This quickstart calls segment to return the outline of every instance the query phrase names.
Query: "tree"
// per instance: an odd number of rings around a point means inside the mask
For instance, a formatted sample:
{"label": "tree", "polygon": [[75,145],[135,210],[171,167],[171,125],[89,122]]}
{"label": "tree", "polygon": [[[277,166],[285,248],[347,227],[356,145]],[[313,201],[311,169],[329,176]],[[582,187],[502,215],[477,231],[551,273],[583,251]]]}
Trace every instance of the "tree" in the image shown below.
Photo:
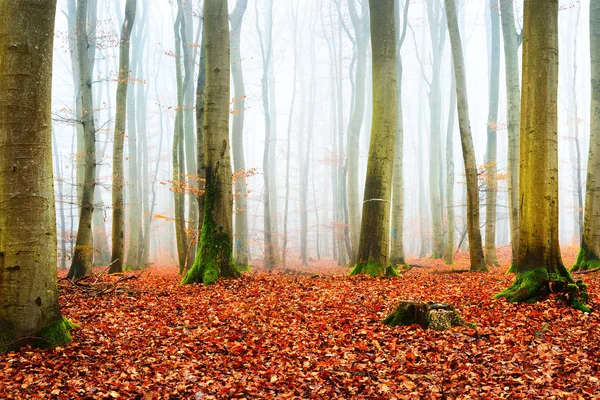
{"label": "tree", "polygon": [[248,266],[248,227],[247,194],[245,172],[244,148],[243,143],[245,96],[245,91],[241,53],[241,31],[243,18],[247,7],[247,0],[237,0],[236,5],[231,15],[231,54],[232,62],[231,66],[234,92],[234,108],[232,120],[232,140],[234,171],[241,172],[235,182],[235,244],[234,251],[236,264],[241,267]]}
{"label": "tree", "polygon": [[497,163],[497,140],[498,112],[500,64],[500,25],[498,12],[499,8],[498,0],[489,0],[489,7],[487,7],[489,15],[489,59],[489,103],[487,127],[487,144],[485,165],[486,185],[486,218],[485,241],[485,261],[486,265],[499,265],[496,253],[496,230],[498,186]]}
{"label": "tree", "polygon": [[404,208],[403,156],[403,145],[404,141],[402,99],[402,77],[403,67],[401,53],[401,48],[406,36],[408,21],[408,13],[410,2],[405,1],[402,19],[402,29],[400,29],[400,0],[395,0],[396,14],[395,12],[396,42],[396,54],[397,60],[396,64],[397,78],[397,116],[396,139],[394,161],[391,227],[390,261],[392,265],[401,265],[405,264],[403,240]]}
{"label": "tree", "polygon": [[444,262],[449,265],[453,265],[453,257],[455,250],[455,220],[454,187],[455,179],[454,156],[454,131],[457,111],[456,86],[454,68],[452,65],[451,72],[450,97],[446,138],[446,197],[447,219],[447,237],[444,254]]}
{"label": "tree", "polygon": [[446,17],[451,45],[456,85],[458,115],[462,150],[467,183],[467,226],[469,243],[470,263],[470,272],[488,271],[484,261],[480,228],[479,191],[478,173],[470,125],[465,69],[462,46],[458,24],[455,0],[445,0]]}
{"label": "tree", "polygon": [[396,60],[396,38],[394,0],[369,0],[370,13],[373,80],[373,116],[362,215],[360,240],[356,264],[350,274],[366,274],[374,276],[389,276],[397,274],[389,261],[389,230],[393,172],[397,122],[397,83]]}
{"label": "tree", "polygon": [[58,302],[55,204],[52,170],[51,92],[52,84],[52,62],[56,0],[36,1],[0,1],[0,93],[0,154],[0,353],[28,344],[37,347],[50,347],[64,344],[72,340],[69,331],[74,326],[62,316]]}
{"label": "tree", "polygon": [[119,60],[119,78],[116,97],[116,112],[113,145],[113,170],[112,203],[113,210],[112,219],[112,253],[109,273],[119,273],[123,272],[124,256],[124,202],[123,198],[124,178],[123,158],[126,116],[127,112],[127,102],[126,98],[129,84],[130,37],[134,26],[137,4],[137,0],[127,0],[125,7],[125,18],[122,24]]}
{"label": "tree", "polygon": [[220,277],[235,278],[241,275],[232,258],[232,206],[233,202],[232,189],[232,177],[229,140],[230,64],[230,54],[228,8],[227,0],[204,0],[204,39],[206,55],[206,76],[204,126],[204,145],[206,180],[205,185],[205,199],[202,231],[200,243],[194,264],[184,277],[182,284],[198,283],[212,284]]}
{"label": "tree", "polygon": [[584,285],[580,280],[576,283],[563,264],[560,252],[558,229],[558,144],[557,121],[558,59],[558,0],[545,1],[525,0],[524,7],[523,51],[523,82],[520,141],[521,157],[519,198],[521,199],[519,245],[516,269],[517,274],[514,283],[495,297],[506,297],[511,302],[537,301],[554,292],[563,292],[573,306],[582,310],[590,310],[583,304],[587,298]]}
{"label": "tree", "polygon": [[586,188],[585,210],[583,238],[579,255],[571,271],[586,270],[600,267],[600,147],[600,3],[593,0],[590,4],[590,35],[591,57],[591,106],[590,129],[590,143],[588,159],[588,170]]}
{"label": "tree", "polygon": [[91,63],[88,57],[89,42],[87,31],[87,20],[88,0],[77,0],[77,44],[78,62],[80,74],[80,93],[82,100],[82,113],[80,117],[83,125],[85,168],[77,237],[72,263],[68,274],[69,278],[77,279],[85,276],[91,272],[94,252],[92,244],[92,221],[94,205],[94,198],[96,175],[96,147],[95,138],[96,134],[92,90]]}
{"label": "tree", "polygon": [[520,124],[521,104],[519,78],[518,51],[520,36],[516,30],[513,0],[502,0],[501,15],[502,32],[503,36],[506,79],[508,133],[507,160],[507,173],[509,219],[512,254],[511,267],[516,265],[519,243],[519,223],[520,219],[519,194]]}

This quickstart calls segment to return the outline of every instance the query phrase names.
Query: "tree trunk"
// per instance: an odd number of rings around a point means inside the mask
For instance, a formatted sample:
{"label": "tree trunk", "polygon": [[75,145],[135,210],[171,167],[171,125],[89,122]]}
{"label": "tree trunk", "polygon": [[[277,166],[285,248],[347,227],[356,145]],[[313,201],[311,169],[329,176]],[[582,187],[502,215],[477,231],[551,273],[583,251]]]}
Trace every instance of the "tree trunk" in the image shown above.
{"label": "tree trunk", "polygon": [[53,44],[56,1],[0,1],[0,94],[0,155],[0,261],[0,354],[27,344],[37,347],[51,347],[66,344],[72,339],[68,331],[73,325],[62,317],[58,301],[56,266],[56,227],[52,164],[51,101]]}
{"label": "tree trunk", "polygon": [[232,176],[229,140],[230,69],[230,54],[228,8],[227,0],[204,0],[204,41],[206,48],[206,72],[204,133],[204,148],[206,168],[205,205],[201,240],[195,262],[182,281],[183,284],[197,283],[212,284],[220,277],[239,277],[240,273],[232,258],[232,242],[233,238],[232,219],[233,206],[232,185]]}
{"label": "tree trunk", "polygon": [[458,114],[461,141],[467,184],[467,219],[470,259],[470,270],[474,272],[487,271],[483,254],[480,226],[479,193],[477,167],[470,125],[466,82],[465,69],[461,40],[458,25],[455,0],[445,0],[446,16],[452,52],[456,83]]}
{"label": "tree trunk", "polygon": [[486,218],[485,241],[485,263],[489,266],[498,266],[498,262],[496,252],[496,232],[498,181],[497,172],[497,136],[498,114],[499,90],[500,60],[500,38],[499,15],[497,10],[499,10],[499,0],[489,0],[489,5],[488,10],[490,18],[489,29],[489,48],[490,52],[489,63],[489,105],[487,127],[487,135],[486,166],[485,170],[486,178]]}
{"label": "tree trunk", "polygon": [[454,162],[454,129],[455,125],[457,108],[456,89],[456,84],[454,72],[454,68],[452,65],[451,72],[450,98],[446,142],[446,161],[447,165],[446,170],[447,175],[446,180],[446,196],[447,218],[447,237],[444,255],[444,262],[449,265],[453,265],[453,257],[455,250],[455,215],[454,192],[455,177]]}
{"label": "tree trunk", "polygon": [[81,208],[75,249],[71,266],[68,274],[69,278],[78,279],[84,277],[92,271],[93,256],[92,235],[92,218],[93,214],[96,171],[96,150],[95,139],[96,131],[95,127],[92,88],[91,68],[88,56],[87,17],[87,0],[78,0],[77,7],[77,43],[78,59],[80,72],[82,105],[83,109],[82,118],[85,148],[85,168],[84,185],[82,193]]}
{"label": "tree trunk", "polygon": [[590,4],[590,36],[591,58],[591,89],[590,142],[588,160],[588,171],[587,175],[583,238],[580,251],[576,262],[571,271],[594,269],[600,267],[600,3],[593,0]]}
{"label": "tree trunk", "polygon": [[396,64],[397,84],[397,117],[396,140],[394,160],[392,204],[391,239],[390,261],[392,265],[401,265],[405,264],[403,240],[404,208],[403,156],[403,121],[402,98],[402,77],[403,67],[401,53],[401,48],[405,38],[408,22],[409,1],[405,2],[402,25],[402,31],[400,27],[400,0],[395,0],[395,26],[397,34],[396,43],[396,54],[397,60]]}
{"label": "tree trunk", "polygon": [[444,22],[444,18],[441,0],[429,0],[427,4],[428,18],[432,49],[432,73],[429,96],[430,118],[430,131],[429,176],[430,199],[433,237],[432,258],[438,259],[443,257],[443,223],[442,178],[441,163],[442,157],[441,138],[441,63],[444,49],[446,28]]}
{"label": "tree trunk", "polygon": [[206,69],[206,50],[203,36],[201,45],[200,64],[199,72],[196,90],[196,123],[197,137],[196,141],[197,149],[196,153],[197,159],[197,171],[199,186],[199,193],[197,198],[198,204],[198,226],[199,238],[201,238],[205,203],[205,186],[206,172],[205,165],[204,142],[204,127],[205,101]]}
{"label": "tree trunk", "polygon": [[519,36],[516,30],[513,0],[502,2],[501,18],[504,48],[507,101],[508,140],[507,153],[507,167],[508,175],[507,179],[510,232],[512,253],[511,268],[516,266],[517,257],[519,246],[519,226],[520,222],[519,189],[520,132],[521,102],[520,94],[518,56]]}
{"label": "tree trunk", "polygon": [[182,178],[181,174],[185,172],[184,142],[183,103],[184,98],[183,93],[183,74],[181,70],[181,58],[180,51],[182,46],[180,33],[183,16],[183,9],[179,7],[174,27],[175,44],[176,52],[175,62],[177,89],[177,108],[174,126],[174,135],[172,151],[172,157],[173,169],[172,173],[173,179],[174,207],[174,217],[179,269],[181,275],[187,270],[187,262],[188,239],[186,235],[185,212],[185,200],[183,191],[181,187]]}
{"label": "tree trunk", "polygon": [[66,221],[64,209],[65,204],[63,190],[63,181],[64,181],[62,169],[62,164],[60,156],[60,152],[57,144],[55,131],[53,129],[52,134],[52,142],[53,146],[52,150],[54,158],[54,173],[57,181],[58,197],[57,202],[59,205],[59,213],[60,235],[58,235],[60,242],[61,251],[60,258],[60,270],[66,270],[66,258],[67,254],[66,241],[67,236],[66,229]]}
{"label": "tree trunk", "polygon": [[353,251],[351,262],[355,262],[358,247],[360,232],[360,219],[359,186],[359,151],[360,133],[362,128],[365,110],[365,89],[369,32],[369,22],[368,7],[365,1],[361,6],[361,13],[360,18],[356,9],[355,0],[350,0],[348,3],[351,17],[356,39],[356,57],[355,90],[352,113],[349,124],[347,149],[348,179],[347,185],[348,191],[349,224],[351,240]]}
{"label": "tree trunk", "polygon": [[366,274],[374,276],[387,276],[397,274],[389,262],[389,230],[393,172],[397,122],[396,34],[395,23],[394,0],[370,0],[371,37],[373,72],[373,117],[363,206],[360,241],[357,257],[357,263],[350,274]]}
{"label": "tree trunk", "polygon": [[583,303],[587,297],[582,283],[575,284],[571,276],[563,264],[560,253],[558,228],[558,165],[557,104],[558,74],[558,0],[540,2],[536,0],[525,0],[523,40],[523,82],[520,144],[521,148],[520,189],[521,209],[520,237],[517,264],[517,275],[514,284],[496,296],[505,297],[512,302],[534,301],[545,297],[554,291],[565,292],[572,306],[584,310],[589,310]]}
{"label": "tree trunk", "polygon": [[243,138],[246,89],[245,91],[240,44],[243,17],[247,7],[247,0],[237,0],[235,8],[231,16],[231,65],[234,93],[234,98],[232,124],[232,140],[234,171],[239,173],[235,182],[235,237],[234,258],[237,265],[241,268],[246,268],[248,264],[248,228],[247,195]]}
{"label": "tree trunk", "polygon": [[129,61],[130,39],[134,24],[137,5],[137,0],[126,0],[125,19],[123,23],[121,35],[119,63],[119,77],[116,98],[116,112],[113,145],[113,174],[112,197],[112,246],[111,265],[108,273],[119,273],[123,272],[124,258],[124,172],[123,161],[126,114],[127,114],[127,94],[130,76],[130,65]]}

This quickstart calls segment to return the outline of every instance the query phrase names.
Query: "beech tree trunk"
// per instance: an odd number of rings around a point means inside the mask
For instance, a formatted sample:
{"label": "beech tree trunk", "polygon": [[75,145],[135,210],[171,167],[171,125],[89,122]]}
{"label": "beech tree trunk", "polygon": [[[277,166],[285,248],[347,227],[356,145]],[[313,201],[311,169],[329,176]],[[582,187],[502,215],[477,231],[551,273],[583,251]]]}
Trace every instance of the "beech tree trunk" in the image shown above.
{"label": "beech tree trunk", "polygon": [[232,124],[232,141],[234,170],[238,175],[235,182],[235,237],[234,256],[236,264],[242,268],[248,266],[248,228],[247,195],[245,172],[244,146],[243,139],[246,89],[245,91],[240,44],[242,23],[247,6],[247,0],[237,0],[235,8],[231,16],[231,66],[233,82],[234,98]]}
{"label": "beech tree trunk", "polygon": [[554,291],[567,292],[568,298],[573,306],[582,310],[590,310],[583,304],[587,298],[585,287],[580,281],[576,284],[563,264],[560,252],[558,229],[558,145],[557,122],[558,61],[558,0],[539,1],[535,0],[525,0],[523,40],[523,82],[520,143],[521,147],[520,188],[520,212],[521,216],[516,278],[514,284],[496,296],[505,297],[512,302],[534,301],[545,297]]}
{"label": "beech tree trunk", "polygon": [[511,268],[516,265],[519,243],[520,208],[519,203],[519,171],[520,149],[520,128],[521,106],[518,58],[519,36],[516,30],[513,0],[502,1],[501,16],[502,32],[503,36],[506,79],[508,135],[507,158],[507,167],[508,175],[507,179],[510,232],[512,252]]}
{"label": "beech tree trunk", "polygon": [[580,251],[576,262],[573,267],[573,271],[594,269],[600,267],[600,3],[596,1],[590,1],[590,29],[591,63],[591,99],[590,122],[590,142],[588,160],[583,238]]}
{"label": "beech tree trunk", "polygon": [[0,94],[0,168],[0,354],[27,344],[37,347],[50,347],[62,345],[72,340],[68,330],[72,325],[62,317],[58,301],[55,204],[52,169],[51,98],[54,27],[56,0],[32,1],[0,1]]}
{"label": "beech tree trunk", "polygon": [[350,274],[366,274],[374,276],[396,275],[396,273],[389,260],[389,231],[393,173],[397,123],[397,83],[396,60],[396,38],[394,0],[369,0],[370,10],[373,74],[373,114],[363,207],[360,239],[356,264]]}
{"label": "beech tree trunk", "polygon": [[489,62],[489,103],[487,127],[487,135],[486,166],[486,218],[485,241],[485,263],[489,266],[499,266],[496,253],[496,229],[498,188],[497,163],[497,137],[498,115],[499,89],[500,63],[500,25],[498,12],[499,8],[499,0],[489,0],[488,12],[490,17],[489,28],[490,37],[489,44],[490,53]]}
{"label": "beech tree trunk", "polygon": [[204,0],[204,41],[206,48],[206,72],[204,134],[204,148],[206,175],[204,216],[200,244],[194,264],[184,277],[182,284],[198,283],[212,284],[220,277],[234,278],[241,276],[232,258],[233,235],[232,218],[233,207],[232,184],[232,176],[229,140],[230,69],[230,51],[228,9],[227,0]]}
{"label": "beech tree trunk", "polygon": [[477,167],[471,131],[469,114],[465,70],[461,40],[458,25],[455,0],[445,0],[446,16],[452,52],[456,83],[458,114],[461,141],[467,184],[467,219],[470,259],[470,270],[474,272],[487,271],[483,254],[480,226],[479,193]]}
{"label": "beech tree trunk", "polygon": [[455,176],[454,161],[454,130],[456,119],[457,108],[456,87],[456,83],[454,71],[454,67],[452,65],[451,70],[450,101],[447,125],[446,144],[446,197],[447,219],[447,236],[444,253],[444,262],[449,265],[453,265],[453,257],[455,250],[455,220],[454,185],[456,180]]}
{"label": "beech tree trunk", "polygon": [[116,110],[113,146],[113,155],[112,216],[112,246],[111,265],[108,273],[119,273],[123,272],[124,258],[124,196],[123,192],[124,186],[124,167],[123,169],[125,127],[127,108],[127,94],[130,76],[129,55],[131,34],[134,24],[137,5],[137,0],[127,0],[125,8],[125,19],[122,26],[119,61],[119,77],[116,98]]}
{"label": "beech tree trunk", "polygon": [[96,155],[94,111],[92,89],[91,65],[88,56],[87,15],[87,0],[77,0],[77,43],[78,61],[80,73],[80,92],[82,99],[82,113],[81,117],[83,126],[85,149],[84,157],[85,161],[85,170],[78,229],[76,243],[71,266],[68,274],[69,278],[78,279],[83,277],[91,272],[93,262],[92,223],[96,174]]}

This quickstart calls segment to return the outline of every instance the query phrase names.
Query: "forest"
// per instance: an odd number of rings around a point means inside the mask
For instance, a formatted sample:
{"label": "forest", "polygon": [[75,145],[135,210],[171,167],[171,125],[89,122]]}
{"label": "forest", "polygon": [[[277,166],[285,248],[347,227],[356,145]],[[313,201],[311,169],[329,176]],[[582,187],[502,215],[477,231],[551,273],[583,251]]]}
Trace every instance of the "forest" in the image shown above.
{"label": "forest", "polygon": [[357,399],[600,399],[600,0],[0,0],[0,399]]}

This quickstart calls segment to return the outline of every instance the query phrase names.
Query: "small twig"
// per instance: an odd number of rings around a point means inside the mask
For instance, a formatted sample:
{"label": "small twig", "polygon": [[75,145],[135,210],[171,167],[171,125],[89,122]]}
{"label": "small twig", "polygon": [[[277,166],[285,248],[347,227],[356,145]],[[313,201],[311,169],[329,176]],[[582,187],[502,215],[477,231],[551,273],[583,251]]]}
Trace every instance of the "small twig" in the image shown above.
{"label": "small twig", "polygon": [[587,274],[596,272],[600,271],[600,268],[596,268],[594,269],[581,271],[577,271],[572,274]]}

